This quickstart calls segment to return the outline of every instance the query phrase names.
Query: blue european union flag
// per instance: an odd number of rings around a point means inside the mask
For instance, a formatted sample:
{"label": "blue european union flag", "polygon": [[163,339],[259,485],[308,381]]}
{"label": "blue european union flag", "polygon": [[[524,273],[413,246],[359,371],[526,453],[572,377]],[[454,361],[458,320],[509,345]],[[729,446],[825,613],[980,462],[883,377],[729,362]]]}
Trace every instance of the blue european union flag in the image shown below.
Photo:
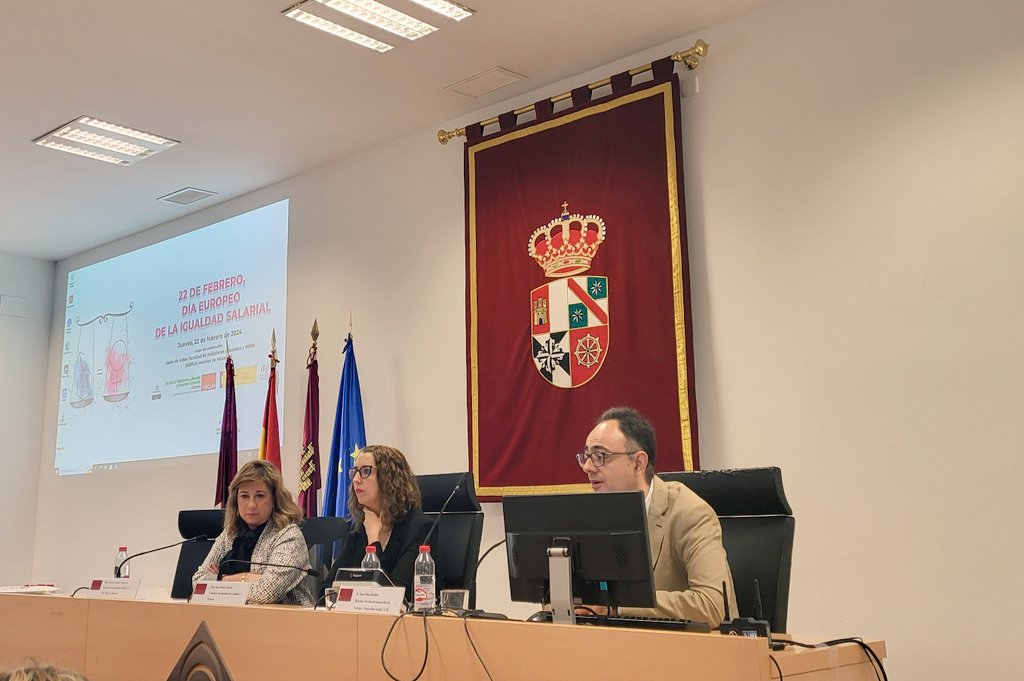
{"label": "blue european union flag", "polygon": [[348,334],[343,351],[344,359],[328,466],[325,472],[326,480],[322,517],[349,517],[348,507],[349,487],[349,471],[352,465],[352,452],[366,445],[366,439],[360,388],[352,335]]}

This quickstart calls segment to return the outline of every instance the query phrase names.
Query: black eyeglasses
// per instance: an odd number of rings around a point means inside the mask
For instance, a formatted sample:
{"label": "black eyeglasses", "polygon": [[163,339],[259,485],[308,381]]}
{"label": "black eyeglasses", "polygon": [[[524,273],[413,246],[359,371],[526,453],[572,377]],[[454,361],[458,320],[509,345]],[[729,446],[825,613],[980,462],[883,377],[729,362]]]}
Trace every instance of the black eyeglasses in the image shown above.
{"label": "black eyeglasses", "polygon": [[580,467],[584,467],[589,460],[595,467],[600,468],[606,464],[608,457],[623,455],[631,456],[639,452],[640,450],[629,451],[625,452],[611,452],[603,450],[595,450],[591,451],[585,451],[575,454]]}
{"label": "black eyeglasses", "polygon": [[363,479],[369,478],[373,474],[373,470],[377,467],[370,465],[366,465],[356,468],[351,468],[348,472],[350,479],[354,479],[357,473]]}

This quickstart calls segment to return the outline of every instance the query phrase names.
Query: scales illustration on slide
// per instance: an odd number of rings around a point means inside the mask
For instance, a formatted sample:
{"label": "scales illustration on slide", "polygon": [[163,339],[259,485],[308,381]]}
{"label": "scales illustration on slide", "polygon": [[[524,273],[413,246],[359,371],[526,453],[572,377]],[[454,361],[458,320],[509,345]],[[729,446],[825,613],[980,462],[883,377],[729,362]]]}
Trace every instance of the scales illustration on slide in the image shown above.
{"label": "scales illustration on slide", "polygon": [[[129,394],[130,347],[128,321],[128,316],[134,308],[134,303],[130,302],[127,310],[99,315],[88,321],[75,320],[78,331],[76,358],[73,366],[71,407],[78,409],[87,407],[94,401],[97,383],[103,382],[103,400],[114,403],[124,400]],[[95,356],[96,328],[101,326],[101,339],[104,325],[109,325],[104,356],[104,365],[102,369],[96,367]]]}

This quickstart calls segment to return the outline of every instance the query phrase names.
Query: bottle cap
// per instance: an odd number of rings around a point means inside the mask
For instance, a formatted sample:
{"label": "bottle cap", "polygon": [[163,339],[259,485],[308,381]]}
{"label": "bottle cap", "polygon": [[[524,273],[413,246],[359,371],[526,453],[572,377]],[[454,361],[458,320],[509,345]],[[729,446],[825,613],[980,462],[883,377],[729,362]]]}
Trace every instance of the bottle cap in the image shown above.
{"label": "bottle cap", "polygon": [[368,545],[366,548],[366,552],[369,553],[376,553],[376,546],[372,545]]}
{"label": "bottle cap", "polygon": [[425,544],[419,547],[419,552],[422,553],[429,553],[430,551],[430,546]]}
{"label": "bottle cap", "polygon": [[120,546],[118,550],[120,552],[125,552],[127,551],[127,547],[125,546]]}

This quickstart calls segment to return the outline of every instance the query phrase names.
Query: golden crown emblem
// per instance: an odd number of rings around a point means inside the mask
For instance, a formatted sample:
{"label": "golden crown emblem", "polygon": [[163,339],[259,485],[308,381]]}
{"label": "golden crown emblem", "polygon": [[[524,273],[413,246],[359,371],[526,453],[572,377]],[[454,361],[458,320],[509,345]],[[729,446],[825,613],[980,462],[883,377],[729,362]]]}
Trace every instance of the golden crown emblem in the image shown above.
{"label": "golden crown emblem", "polygon": [[548,277],[556,278],[578,274],[590,268],[592,261],[605,237],[606,228],[603,219],[595,215],[568,214],[568,202],[563,202],[561,217],[552,220],[546,225],[535,230],[529,240],[528,251]]}

